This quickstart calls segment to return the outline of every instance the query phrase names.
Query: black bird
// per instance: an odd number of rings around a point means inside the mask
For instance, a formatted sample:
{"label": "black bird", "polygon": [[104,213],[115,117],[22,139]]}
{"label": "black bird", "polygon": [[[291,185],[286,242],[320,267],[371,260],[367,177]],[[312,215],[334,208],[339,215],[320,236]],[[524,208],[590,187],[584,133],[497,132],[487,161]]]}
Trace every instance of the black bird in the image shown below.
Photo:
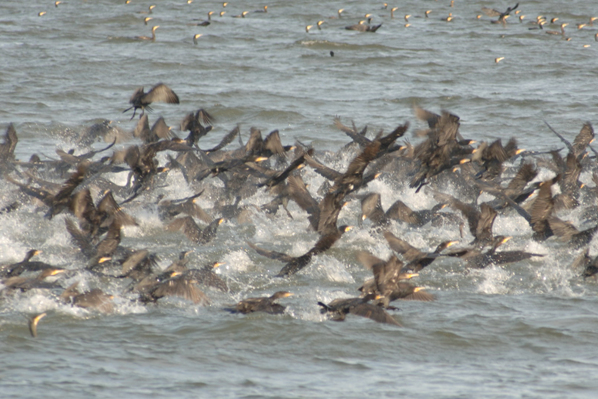
{"label": "black bird", "polygon": [[43,262],[35,261],[31,261],[32,258],[42,252],[36,249],[32,249],[27,252],[25,258],[21,262],[10,264],[0,266],[0,276],[5,277],[11,277],[18,276],[25,272],[40,271],[46,269],[55,268],[55,267]]}
{"label": "black bird", "polygon": [[358,289],[364,296],[370,294],[380,294],[385,287],[396,284],[400,281],[408,280],[419,275],[417,273],[409,272],[403,272],[404,269],[403,264],[394,254],[386,261],[379,258],[366,251],[359,251],[356,256],[359,261],[369,270],[372,270],[374,277],[365,281],[363,285]]}
{"label": "black bird", "polygon": [[324,235],[318,240],[312,249],[311,249],[305,254],[299,257],[293,257],[282,253],[263,249],[249,242],[248,245],[261,255],[269,258],[283,261],[287,263],[275,277],[286,277],[295,274],[307,266],[313,256],[320,254],[331,248],[338,239],[346,232],[352,229],[352,226],[340,226],[336,232]]}
{"label": "black bird", "polygon": [[405,260],[409,262],[401,271],[405,273],[417,273],[430,264],[437,258],[441,256],[441,252],[457,243],[457,241],[445,241],[439,244],[433,252],[427,253],[415,248],[405,241],[400,239],[389,232],[385,232],[384,236],[391,248],[396,252],[402,255]]}
{"label": "black bird", "polygon": [[506,19],[510,14],[513,11],[518,7],[519,3],[518,3],[513,7],[508,7],[506,11],[505,12],[501,12],[497,10],[488,8],[486,7],[482,7],[482,11],[487,15],[491,17],[498,17],[498,21],[492,21],[495,23],[499,23],[506,24]]}
{"label": "black bird", "polygon": [[190,276],[196,280],[198,284],[213,287],[219,290],[226,292],[228,291],[228,287],[226,282],[219,276],[215,272],[214,274],[214,269],[222,265],[224,263],[217,262],[207,264],[200,269],[189,269],[183,272],[186,275]]}
{"label": "black bird", "polygon": [[134,110],[133,116],[130,118],[133,119],[138,108],[142,109],[142,116],[144,113],[145,109],[151,110],[150,104],[154,102],[162,102],[175,104],[179,104],[179,99],[175,92],[170,89],[169,87],[162,83],[158,83],[145,94],[143,87],[138,88],[131,97],[129,102],[133,105],[122,112],[124,113],[133,108]]}
{"label": "black bird", "polygon": [[397,326],[402,327],[396,320],[381,307],[367,302],[377,297],[373,294],[362,298],[342,298],[336,299],[327,304],[318,301],[318,305],[322,307],[321,313],[331,313],[333,321],[344,321],[347,314],[351,314],[368,318],[376,322],[390,324]]}
{"label": "black bird", "polygon": [[496,236],[493,241],[491,248],[485,252],[481,252],[479,249],[473,248],[458,250],[458,249],[446,255],[461,258],[466,261],[466,266],[473,268],[484,268],[493,264],[499,265],[500,264],[512,263],[531,258],[532,257],[543,257],[543,254],[536,254],[523,251],[495,251],[502,245],[512,238],[507,236]]}
{"label": "black bird", "polygon": [[285,291],[278,291],[269,297],[249,298],[242,300],[233,307],[225,308],[224,310],[234,313],[238,313],[247,314],[255,312],[263,312],[271,314],[281,314],[285,312],[286,307],[274,302],[279,299],[288,297],[292,295],[292,293]]}

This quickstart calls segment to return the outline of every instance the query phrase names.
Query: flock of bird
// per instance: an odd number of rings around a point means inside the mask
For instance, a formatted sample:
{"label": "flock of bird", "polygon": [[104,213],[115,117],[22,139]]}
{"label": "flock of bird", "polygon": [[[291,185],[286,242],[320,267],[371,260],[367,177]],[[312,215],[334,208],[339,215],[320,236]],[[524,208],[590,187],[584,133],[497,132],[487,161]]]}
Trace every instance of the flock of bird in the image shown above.
{"label": "flock of bird", "polygon": [[[385,2],[380,9],[390,14],[369,12],[362,16],[358,23],[344,26],[345,30],[352,30],[360,32],[376,32],[384,23],[371,23],[375,20],[395,19],[395,11],[399,11],[399,7],[393,7]],[[558,23],[559,17],[548,18],[539,14],[535,19],[527,22],[529,30],[539,30],[548,34],[561,36],[565,40],[570,41],[571,37],[566,34],[565,27],[570,24],[566,22]],[[523,23],[526,17],[519,8],[519,2],[512,7],[508,7],[503,11],[481,6],[482,13],[491,18],[490,23],[497,24],[507,27],[509,17],[517,16],[518,22]],[[226,16],[229,4],[223,1],[222,6],[223,10],[219,12],[211,11],[207,12],[207,19],[197,23],[187,23],[193,26],[207,27],[213,23],[212,16],[216,14],[221,18]],[[243,11],[238,14],[232,15],[233,18],[245,18],[254,13],[268,13],[268,6],[266,5],[259,9],[251,11]],[[160,26],[155,24],[151,29],[151,36],[141,35],[134,37],[139,40],[156,41],[156,31]],[[593,27],[593,24],[598,18],[590,16],[586,22],[575,24],[578,30],[588,27]],[[346,13],[346,9],[342,8],[337,11],[336,15],[328,17],[329,20],[341,20],[351,18],[347,16],[343,17]],[[314,25],[318,30],[322,30],[322,25],[326,23],[326,19],[317,21],[317,23],[305,26],[305,30],[308,34]],[[450,12],[445,16],[441,17],[441,21],[450,22],[458,21],[459,17]],[[403,27],[411,27],[410,18],[418,15],[406,13],[403,18],[406,22]],[[428,20],[435,10],[429,9],[424,11],[420,17]],[[157,7],[156,5],[149,5],[148,10],[140,13],[144,14],[153,14]],[[193,43],[198,45],[198,40],[204,34],[198,33],[193,36]],[[155,18],[148,16],[143,19],[145,25]],[[544,25],[558,27],[560,30],[544,29]],[[456,9],[455,0],[450,0],[450,9]],[[477,14],[475,19],[482,20],[482,14]],[[598,33],[594,33],[594,40],[598,42]],[[64,2],[56,1],[55,8]],[[37,15],[42,16],[48,13],[43,11]],[[126,0],[124,4],[132,4],[131,0]],[[187,0],[187,4],[192,4],[193,0]],[[505,58],[498,57],[496,63]],[[586,43],[585,47],[590,47]]]}
{"label": "flock of bird", "polygon": [[[190,267],[187,250],[162,271],[158,266],[158,256],[149,249],[122,247],[123,227],[139,225],[126,209],[136,204],[155,203],[167,234],[183,234],[192,246],[207,246],[219,239],[218,228],[225,220],[234,226],[249,222],[259,212],[275,220],[305,217],[305,228],[313,231],[315,245],[302,256],[293,256],[247,241],[247,250],[285,264],[272,278],[283,278],[291,289],[296,274],[311,266],[314,257],[326,252],[355,226],[338,225],[339,214],[350,200],[362,203],[359,226],[384,239],[394,254],[386,260],[356,247],[355,258],[373,274],[359,289],[360,295],[318,304],[334,320],[343,320],[349,314],[367,317],[378,322],[400,325],[390,313],[398,300],[434,301],[434,296],[410,281],[441,257],[462,259],[468,268],[480,268],[522,261],[531,258],[541,259],[545,254],[499,250],[512,237],[493,234],[493,223],[499,214],[519,214],[529,225],[529,238],[541,242],[555,237],[566,244],[560,250],[583,249],[573,265],[585,279],[598,273],[598,258],[589,257],[589,244],[598,229],[596,206],[598,179],[595,151],[590,144],[595,137],[591,123],[585,123],[572,143],[554,130],[567,148],[565,156],[558,150],[542,153],[519,149],[513,137],[503,146],[501,139],[480,143],[462,137],[459,116],[445,110],[438,114],[414,106],[415,116],[427,124],[427,129],[413,132],[424,139],[418,145],[397,142],[409,131],[409,122],[397,126],[392,132],[368,137],[367,128],[346,125],[337,117],[333,123],[351,139],[335,156],[353,158],[344,169],[336,170],[324,163],[327,154],[298,141],[284,146],[276,129],[264,137],[259,129],[251,127],[248,140],[243,144],[239,125],[223,136],[217,147],[201,149],[199,140],[211,132],[215,119],[203,108],[184,117],[179,127],[185,138],[178,137],[160,116],[150,129],[148,113],[154,103],[180,104],[179,96],[162,82],[147,92],[141,87],[130,98],[131,107],[123,112],[142,110],[134,132],[124,132],[104,121],[81,132],[75,140],[77,147],[69,151],[56,150],[59,160],[43,161],[36,153],[26,162],[14,158],[19,139],[14,125],[8,125],[0,151],[0,168],[10,202],[1,205],[0,216],[26,211],[64,224],[79,255],[69,269],[33,259],[41,252],[32,248],[21,261],[0,266],[1,296],[5,298],[30,290],[39,290],[54,300],[103,313],[112,312],[114,294],[145,304],[156,302],[167,296],[176,296],[197,304],[210,305],[210,300],[203,287],[229,292],[228,283],[213,271],[221,263],[209,261],[203,268]],[[382,176],[392,185],[432,196],[438,204],[430,209],[412,210],[398,198],[385,212],[379,192],[368,192],[368,184]],[[439,243],[433,252],[422,251],[388,230],[396,222],[408,229],[428,229],[445,226],[455,233],[451,240]],[[225,310],[235,313],[265,312],[282,314],[286,307],[275,302],[292,294],[281,290],[269,297],[245,299]],[[105,286],[81,293],[78,280],[66,287],[60,277],[94,276],[99,283],[125,279],[129,284],[123,292],[104,293]],[[169,173],[180,173],[195,194],[187,198],[164,199],[159,188],[167,186]],[[560,218],[562,212],[581,207],[591,227],[582,229]],[[302,177],[307,166],[327,181],[317,190],[306,185]],[[262,191],[269,193],[271,201],[261,206],[241,204]],[[578,180],[583,170],[591,174],[596,187],[589,187]],[[35,337],[42,314],[30,318],[30,332]],[[212,199],[212,209],[203,209],[195,202],[199,197]],[[540,168],[553,172],[554,178],[536,181]],[[129,174],[125,185],[114,184],[113,177],[120,173]],[[96,151],[89,146],[100,139],[111,143]],[[494,200],[478,203],[481,192],[493,196]],[[115,151],[115,142],[138,141]],[[467,236],[466,226],[474,241],[454,247]],[[455,187],[458,198],[445,192],[448,183]],[[288,205],[294,202],[301,210],[292,212]],[[241,147],[228,149],[236,139]],[[561,192],[555,195],[553,188],[558,186]]]}
{"label": "flock of bird", "polygon": [[[398,143],[411,127],[408,122],[397,126],[392,132],[368,137],[367,127],[346,126],[338,117],[333,122],[351,141],[332,156],[298,141],[284,146],[276,129],[264,138],[260,130],[252,127],[244,144],[239,125],[223,136],[217,147],[201,148],[198,141],[211,132],[216,120],[203,108],[185,116],[180,124],[181,138],[160,116],[150,128],[148,112],[154,102],[180,104],[179,96],[162,82],[146,92],[140,87],[129,99],[132,120],[141,111],[136,128],[128,133],[105,121],[82,131],[74,141],[76,147],[69,151],[56,150],[59,160],[42,160],[36,153],[27,161],[16,160],[14,153],[19,139],[14,125],[8,125],[0,151],[0,171],[8,189],[0,216],[36,209],[38,217],[52,219],[61,213],[67,215],[54,223],[64,223],[78,256],[69,269],[35,260],[41,251],[31,248],[21,261],[0,265],[0,296],[5,298],[36,289],[56,301],[102,313],[113,312],[115,294],[146,305],[171,295],[208,307],[211,302],[204,288],[230,292],[227,282],[214,270],[222,264],[209,260],[201,269],[191,266],[187,250],[161,271],[157,255],[147,248],[122,247],[123,227],[139,225],[126,209],[139,203],[156,203],[167,234],[183,234],[191,246],[208,246],[218,239],[218,227],[225,221],[235,226],[250,222],[255,213],[263,213],[274,220],[305,217],[305,228],[314,232],[314,246],[301,256],[293,256],[247,241],[245,249],[285,264],[273,278],[285,278],[292,291],[293,276],[313,264],[312,259],[330,250],[350,229],[363,228],[386,242],[394,254],[386,260],[357,247],[355,257],[372,275],[351,298],[338,298],[329,303],[317,303],[333,320],[344,320],[348,314],[366,317],[378,322],[399,325],[392,313],[399,300],[432,301],[435,297],[410,281],[441,257],[460,259],[468,268],[480,268],[542,258],[545,254],[499,248],[514,237],[493,234],[493,223],[499,214],[520,215],[529,225],[529,233],[515,240],[559,240],[565,243],[558,251],[582,250],[571,266],[585,279],[598,274],[598,257],[589,257],[589,244],[598,229],[596,202],[598,179],[595,151],[590,145],[595,135],[591,123],[585,123],[572,143],[555,131],[566,147],[566,156],[559,150],[543,153],[519,149],[515,140],[478,143],[461,135],[459,116],[444,110],[437,114],[414,106],[415,116],[427,124],[427,129],[413,132],[424,140],[414,146],[407,141]],[[380,193],[368,192],[368,184],[382,176],[392,185],[433,197],[437,204],[430,209],[412,210],[399,198],[385,211]],[[430,244],[434,251],[421,250],[389,231],[389,226],[397,223],[408,229],[429,229],[444,225],[455,232],[451,240]],[[268,297],[248,298],[224,309],[233,313],[265,312],[275,314],[285,313],[285,307],[276,301],[292,295],[290,291],[277,291]],[[339,27],[360,32],[376,32],[384,24],[373,22],[380,18],[394,19],[398,8],[383,4],[384,15],[368,13],[358,23]],[[166,200],[160,188],[167,184],[170,173],[181,173],[194,196]],[[569,39],[564,31],[568,23],[539,16],[528,27]],[[483,7],[481,11],[505,28],[513,14],[523,23],[525,17],[517,4],[502,11]],[[359,226],[337,225],[339,215],[349,201],[360,201]],[[78,280],[66,287],[62,279],[90,276],[107,285],[80,292]],[[580,207],[590,228],[581,228],[561,219],[563,212]],[[327,180],[320,188],[309,187],[302,179],[307,166]],[[272,200],[262,206],[246,205],[247,200],[265,190]],[[323,159],[348,157],[353,158],[344,169],[334,170]],[[209,27],[214,15],[225,16],[228,3],[223,3],[223,12],[207,12],[207,19],[191,25]],[[46,313],[29,318],[30,333],[36,337],[38,324]],[[128,284],[123,292],[107,292],[116,278]],[[582,171],[591,174],[595,188],[579,183]],[[196,202],[199,197],[211,199],[212,208],[204,210]],[[138,40],[155,41],[158,25],[151,27],[151,36],[137,36]],[[124,186],[113,183],[115,174],[129,174]],[[539,182],[539,169],[549,170],[555,176]],[[305,26],[307,34],[314,27],[323,30],[328,20]],[[100,150],[91,148],[99,139],[111,143]],[[329,19],[348,20],[343,8]],[[577,26],[578,30],[593,25],[595,16]],[[479,202],[482,193],[495,197],[492,201]],[[233,17],[249,19],[251,12],[243,11]],[[456,18],[451,12],[441,20],[452,23]],[[404,14],[405,27],[410,27],[411,14]],[[545,25],[560,26],[558,31],[544,30]],[[429,19],[434,10],[426,10],[420,17]],[[290,212],[289,204],[294,202],[300,211]],[[252,12],[269,13],[268,5]],[[241,144],[237,149],[228,149],[236,139]],[[159,7],[150,5],[147,14],[153,14]],[[155,17],[149,15],[142,19],[146,25]],[[458,189],[447,194],[447,183]],[[115,151],[115,143],[130,145]],[[463,245],[469,231],[473,241]],[[202,34],[195,34],[193,40],[196,45]]]}

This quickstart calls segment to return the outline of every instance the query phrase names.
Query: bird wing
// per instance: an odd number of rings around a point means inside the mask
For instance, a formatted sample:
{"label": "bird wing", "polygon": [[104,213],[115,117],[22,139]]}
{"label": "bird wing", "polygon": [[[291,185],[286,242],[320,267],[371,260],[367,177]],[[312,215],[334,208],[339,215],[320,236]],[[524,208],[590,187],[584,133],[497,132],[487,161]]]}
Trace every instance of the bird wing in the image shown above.
{"label": "bird wing", "polygon": [[405,241],[395,236],[388,231],[384,233],[384,236],[391,248],[391,249],[400,254],[409,262],[414,260],[425,254]]}
{"label": "bird wing", "polygon": [[148,104],[154,102],[163,102],[168,103],[179,104],[179,99],[175,92],[170,89],[169,87],[162,83],[159,83],[151,89],[148,93],[144,94],[141,98],[142,102]]}
{"label": "bird wing", "polygon": [[377,257],[366,251],[358,251],[356,255],[357,259],[363,264],[366,269],[371,270],[372,270],[375,265],[378,265],[386,263],[385,261]]}
{"label": "bird wing", "polygon": [[219,144],[215,147],[204,152],[209,153],[217,151],[223,148],[227,145],[231,143],[234,139],[240,132],[240,128],[238,124],[237,126],[226,135],[223,138]]}
{"label": "bird wing", "polygon": [[286,254],[274,251],[267,250],[259,247],[252,243],[248,241],[245,242],[259,254],[268,258],[278,260],[285,262],[289,262],[293,260],[295,258]]}
{"label": "bird wing", "polygon": [[497,17],[502,15],[502,13],[500,11],[493,9],[485,7],[482,7],[481,9],[487,16],[492,17]]}
{"label": "bird wing", "polygon": [[397,326],[402,327],[394,318],[383,309],[379,306],[367,303],[362,303],[357,305],[351,306],[349,308],[349,313],[360,316],[365,317],[377,322],[382,323],[392,324]]}

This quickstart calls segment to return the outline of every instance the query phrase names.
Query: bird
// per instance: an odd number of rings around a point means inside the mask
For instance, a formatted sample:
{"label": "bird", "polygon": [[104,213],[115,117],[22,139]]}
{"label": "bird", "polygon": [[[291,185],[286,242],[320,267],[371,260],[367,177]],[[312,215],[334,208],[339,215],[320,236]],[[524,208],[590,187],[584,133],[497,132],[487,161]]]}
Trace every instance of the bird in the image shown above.
{"label": "bird", "polygon": [[196,46],[198,43],[198,39],[203,35],[201,34],[195,34],[193,37],[193,42]]}
{"label": "bird", "polygon": [[379,323],[391,324],[399,327],[403,327],[396,320],[381,307],[374,304],[369,303],[369,301],[376,298],[375,293],[362,298],[342,298],[336,299],[328,304],[319,301],[318,304],[321,308],[321,314],[330,313],[333,321],[344,321],[347,314],[351,314],[368,318]]}
{"label": "bird", "polygon": [[39,314],[29,318],[29,322],[28,325],[31,336],[35,338],[37,337],[37,327],[40,320],[48,314],[44,312],[44,313]]}
{"label": "bird", "polygon": [[509,16],[511,12],[518,8],[519,4],[518,2],[514,7],[508,7],[506,11],[502,12],[498,11],[499,10],[491,9],[486,7],[482,7],[482,11],[487,15],[491,17],[498,17],[498,20],[494,21],[491,22],[495,23],[499,23],[503,24],[503,27],[506,23],[506,20]]}
{"label": "bird", "polygon": [[196,285],[198,282],[190,275],[173,271],[172,277],[158,283],[151,287],[147,292],[143,292],[140,298],[142,302],[156,302],[163,297],[176,296],[193,302],[194,304],[209,305],[210,301],[206,294],[201,291]]}
{"label": "bird", "polygon": [[352,226],[343,225],[336,229],[336,231],[328,234],[322,235],[312,248],[308,252],[301,256],[297,257],[293,257],[282,253],[263,249],[249,242],[246,243],[262,256],[283,261],[287,263],[275,277],[287,277],[295,274],[307,266],[308,266],[313,256],[320,254],[331,248],[338,239],[346,232],[351,230]]}
{"label": "bird", "polygon": [[195,25],[198,26],[207,26],[211,24],[211,15],[214,14],[214,11],[211,11],[207,13],[208,17],[207,20],[205,20]]}
{"label": "bird", "polygon": [[383,24],[375,25],[368,25],[367,26],[366,21],[363,20],[356,24],[348,26],[345,27],[346,30],[353,30],[361,32],[371,32],[373,33],[377,31],[382,25]]}
{"label": "bird", "polygon": [[87,292],[81,293],[76,289],[79,283],[78,281],[71,285],[60,295],[60,299],[77,307],[96,310],[102,313],[112,313],[114,310],[114,306],[112,300],[114,296],[105,294],[101,289],[95,288]]}
{"label": "bird", "polygon": [[441,256],[442,256],[441,252],[459,242],[454,240],[444,241],[438,245],[434,251],[429,253],[424,252],[412,246],[405,241],[400,239],[388,231],[383,234],[391,248],[396,252],[402,255],[405,260],[410,262],[400,270],[403,273],[417,273],[432,263],[436,259]]}
{"label": "bird", "polygon": [[286,308],[286,307],[275,302],[279,299],[288,297],[294,294],[287,291],[278,291],[269,297],[248,298],[240,301],[233,307],[228,307],[223,309],[231,313],[236,313],[247,314],[257,312],[263,312],[271,314],[283,314]]}
{"label": "bird", "polygon": [[128,102],[133,105],[122,112],[125,113],[132,108],[135,110],[131,119],[133,119],[137,109],[141,109],[142,111],[141,115],[143,115],[146,108],[151,111],[150,104],[154,102],[162,102],[174,104],[179,104],[179,98],[176,93],[163,83],[159,83],[153,87],[145,94],[143,87],[138,88],[133,94]]}
{"label": "bird", "polygon": [[139,40],[143,40],[150,41],[154,42],[156,39],[155,31],[161,26],[157,25],[152,27],[152,32],[151,30],[152,35],[150,36],[137,36],[136,39]]}
{"label": "bird", "polygon": [[500,235],[495,237],[490,249],[484,252],[476,248],[457,249],[447,254],[447,256],[452,256],[461,258],[466,261],[466,265],[471,268],[477,268],[481,269],[493,264],[503,264],[516,262],[534,257],[542,257],[545,255],[541,254],[530,253],[523,251],[496,251],[498,247],[509,241],[513,237]]}

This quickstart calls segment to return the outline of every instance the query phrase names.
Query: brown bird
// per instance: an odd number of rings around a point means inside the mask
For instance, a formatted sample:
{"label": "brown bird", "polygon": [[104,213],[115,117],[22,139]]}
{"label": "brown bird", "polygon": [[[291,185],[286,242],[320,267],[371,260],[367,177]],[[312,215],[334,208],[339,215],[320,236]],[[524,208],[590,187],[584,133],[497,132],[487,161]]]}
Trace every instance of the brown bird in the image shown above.
{"label": "brown bird", "polygon": [[159,25],[157,25],[152,27],[152,32],[151,30],[152,35],[148,37],[149,36],[137,36],[136,39],[139,40],[143,40],[155,42],[156,38],[155,32],[158,27],[159,29]]}
{"label": "brown bird", "polygon": [[404,273],[417,273],[432,263],[436,259],[441,256],[441,252],[446,249],[457,243],[457,241],[445,241],[439,244],[433,252],[427,253],[415,248],[405,241],[400,239],[389,232],[385,232],[384,236],[392,249],[403,256],[404,259],[409,262],[401,271]]}
{"label": "brown bird", "polygon": [[176,218],[167,226],[166,230],[172,232],[177,231],[183,228],[183,232],[188,239],[197,244],[205,244],[211,241],[216,235],[218,227],[225,220],[222,218],[216,219],[209,224],[203,231],[195,222],[191,216],[185,216],[187,217]]}
{"label": "brown bird", "polygon": [[344,321],[347,314],[351,314],[368,318],[377,322],[382,323],[391,324],[397,326],[402,327],[396,320],[381,307],[367,302],[377,297],[374,295],[369,295],[362,298],[342,298],[336,299],[327,304],[318,301],[318,305],[322,307],[321,313],[331,313],[333,321]]}
{"label": "brown bird", "polygon": [[159,283],[154,286],[146,293],[142,293],[141,300],[144,302],[157,302],[157,300],[166,296],[177,296],[191,301],[196,304],[209,305],[210,303],[209,298],[196,285],[198,282],[191,276],[174,272],[174,276]]}
{"label": "brown bird", "polygon": [[144,113],[145,109],[151,110],[150,104],[154,102],[162,102],[174,104],[179,104],[179,99],[175,92],[170,89],[169,87],[162,83],[158,83],[145,94],[143,87],[138,88],[131,97],[129,102],[133,105],[122,112],[124,113],[133,108],[134,110],[133,116],[130,118],[133,119],[138,108],[142,109],[142,116]]}
{"label": "brown bird", "polygon": [[96,288],[84,293],[80,293],[77,289],[79,282],[75,282],[70,286],[60,295],[60,299],[75,306],[87,309],[95,309],[102,313],[113,313],[114,307],[112,300],[114,296],[105,294],[101,289]]}
{"label": "brown bird", "polygon": [[248,298],[239,302],[233,307],[223,309],[233,313],[238,313],[247,314],[255,312],[265,312],[271,314],[281,314],[285,312],[286,307],[274,302],[279,299],[288,297],[292,295],[292,293],[285,291],[279,291],[268,297],[252,298]]}

